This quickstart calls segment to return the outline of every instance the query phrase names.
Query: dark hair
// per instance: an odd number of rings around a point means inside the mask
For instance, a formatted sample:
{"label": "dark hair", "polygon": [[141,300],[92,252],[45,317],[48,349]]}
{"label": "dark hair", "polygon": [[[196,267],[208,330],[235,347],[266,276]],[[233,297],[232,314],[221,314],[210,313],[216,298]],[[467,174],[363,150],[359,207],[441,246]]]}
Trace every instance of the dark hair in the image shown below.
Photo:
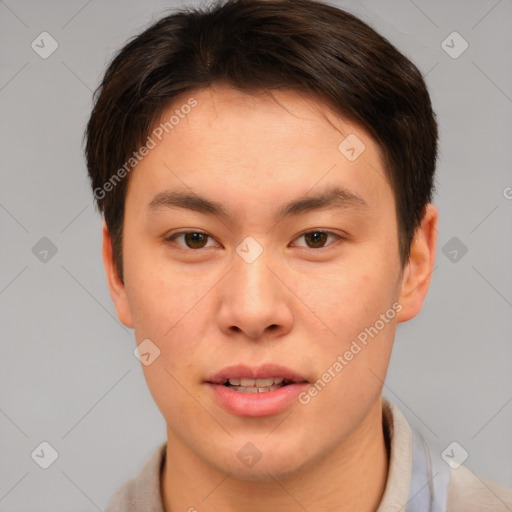
{"label": "dark hair", "polygon": [[126,163],[146,139],[165,108],[179,94],[205,88],[220,81],[248,93],[282,88],[307,92],[319,97],[336,112],[364,128],[379,144],[385,169],[395,196],[401,262],[404,266],[409,259],[411,241],[432,195],[437,152],[437,125],[426,86],[418,68],[384,38],[356,17],[335,7],[313,0],[226,0],[209,6],[185,9],[162,18],[126,44],[112,60],[95,95],[95,104],[85,133],[87,166],[98,209],[103,214],[112,237],[115,264],[122,279],[122,233],[125,199],[129,168]]}

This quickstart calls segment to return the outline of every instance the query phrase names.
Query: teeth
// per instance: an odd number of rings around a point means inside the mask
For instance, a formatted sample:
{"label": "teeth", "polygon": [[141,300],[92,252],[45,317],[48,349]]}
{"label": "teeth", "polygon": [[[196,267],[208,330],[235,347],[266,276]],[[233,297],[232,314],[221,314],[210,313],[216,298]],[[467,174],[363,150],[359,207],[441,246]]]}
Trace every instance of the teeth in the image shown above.
{"label": "teeth", "polygon": [[235,386],[240,386],[246,388],[253,388],[251,387],[260,388],[265,388],[281,384],[284,380],[284,378],[279,377],[275,378],[254,379],[244,378],[229,378],[228,381],[230,385]]}
{"label": "teeth", "polygon": [[245,393],[260,393],[272,391],[278,389],[282,387],[281,385],[271,385],[273,386],[265,387],[252,387],[234,386],[231,388],[235,391]]}
{"label": "teeth", "polygon": [[259,393],[271,391],[278,389],[284,386],[284,378],[278,377],[273,378],[269,377],[269,378],[260,379],[238,378],[229,378],[228,382],[234,391],[246,393]]}

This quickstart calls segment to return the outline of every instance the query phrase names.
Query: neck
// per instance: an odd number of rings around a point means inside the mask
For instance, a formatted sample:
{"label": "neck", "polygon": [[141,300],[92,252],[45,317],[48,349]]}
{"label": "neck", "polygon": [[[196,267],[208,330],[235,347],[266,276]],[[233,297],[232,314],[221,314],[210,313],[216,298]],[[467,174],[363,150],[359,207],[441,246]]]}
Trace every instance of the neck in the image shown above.
{"label": "neck", "polygon": [[337,447],[326,457],[308,464],[298,473],[286,478],[267,481],[248,481],[236,479],[214,468],[196,455],[169,431],[165,463],[162,474],[161,488],[165,512],[174,512],[184,510],[207,512],[219,511],[232,512],[243,510],[247,512],[305,510],[322,510],[328,512],[351,512],[355,510],[362,512],[376,512],[386,486],[388,467],[388,457],[382,425],[382,404],[380,398],[359,426]]}

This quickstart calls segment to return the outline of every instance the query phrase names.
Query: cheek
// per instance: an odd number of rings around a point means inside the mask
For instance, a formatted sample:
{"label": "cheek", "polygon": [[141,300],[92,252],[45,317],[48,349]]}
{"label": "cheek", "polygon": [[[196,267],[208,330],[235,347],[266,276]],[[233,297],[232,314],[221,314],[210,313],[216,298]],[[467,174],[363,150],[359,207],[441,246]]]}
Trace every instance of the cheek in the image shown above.
{"label": "cheek", "polygon": [[[150,366],[143,366],[143,372],[149,390],[156,405],[160,411],[168,426],[174,426],[174,430],[180,430],[185,418],[200,418],[204,411],[199,404],[200,395],[195,387],[191,386],[186,379],[187,375],[174,367],[172,358],[183,357],[175,355],[171,356],[168,355],[169,351],[165,350]],[[180,365],[184,364],[184,360],[180,360]]]}
{"label": "cheek", "polygon": [[[388,365],[394,338],[398,305],[396,301],[398,294],[397,284],[399,268],[394,260],[375,259],[349,266],[316,279],[314,283],[302,280],[302,293],[308,295],[305,301],[321,320],[318,324],[324,329],[317,338],[318,346],[314,349],[319,373],[318,396],[322,395],[322,399],[312,399],[312,407],[317,408],[316,414],[328,423],[330,406],[337,409],[341,407],[346,411],[358,411],[359,404],[372,403],[379,395]],[[338,423],[336,419],[333,423],[335,429]]]}
{"label": "cheek", "polygon": [[376,320],[392,306],[398,296],[399,289],[397,285],[399,272],[396,262],[389,262],[372,260],[362,263],[360,259],[353,264],[339,265],[323,272],[310,275],[306,272],[302,273],[301,278],[296,280],[297,288],[293,290],[302,301],[302,308],[307,318],[314,320],[322,331],[322,336],[326,335],[343,343],[355,337],[364,328],[374,324]]}
{"label": "cheek", "polygon": [[[316,357],[318,374],[310,396],[303,396],[304,420],[311,421],[313,426],[322,425],[322,436],[335,439],[342,431],[349,431],[361,422],[381,393],[392,349],[395,331],[397,307],[395,297],[394,283],[390,272],[386,273],[383,268],[376,265],[372,270],[366,272],[356,271],[343,273],[326,282],[323,293],[309,293],[309,300],[317,305],[317,311],[323,322],[329,326],[329,330],[318,337],[318,346],[311,349]],[[333,415],[332,411],[342,411]]]}
{"label": "cheek", "polygon": [[172,276],[160,272],[153,266],[140,263],[137,267],[137,279],[130,280],[130,272],[127,273],[127,289],[130,300],[137,343],[149,338],[158,348],[160,354],[150,366],[141,365],[149,389],[156,404],[166,419],[169,412],[179,410],[181,415],[200,414],[194,408],[195,401],[191,397],[196,395],[195,383],[201,367],[198,354],[201,341],[205,336],[198,318],[205,316],[204,303],[200,300],[205,294],[208,288],[204,286],[199,287],[191,284],[190,280],[173,272]]}
{"label": "cheek", "polygon": [[189,314],[194,314],[194,306],[204,294],[205,282],[195,278],[190,278],[179,269],[160,261],[149,254],[139,250],[139,254],[135,253],[125,266],[125,284],[134,322],[135,331],[146,337],[160,339],[172,336],[181,319],[186,319]]}
{"label": "cheek", "polygon": [[159,356],[151,366],[142,366],[145,376],[152,393],[160,393],[160,397],[153,395],[160,407],[161,400],[170,401],[180,400],[181,394],[179,383],[185,385],[186,381],[194,382],[201,369],[201,358],[199,353],[208,328],[208,292],[219,278],[215,276],[202,275],[199,279],[197,272],[191,275],[170,266],[159,264],[154,259],[139,257],[136,264],[126,267],[125,283],[130,304],[137,343],[149,338],[159,349]]}

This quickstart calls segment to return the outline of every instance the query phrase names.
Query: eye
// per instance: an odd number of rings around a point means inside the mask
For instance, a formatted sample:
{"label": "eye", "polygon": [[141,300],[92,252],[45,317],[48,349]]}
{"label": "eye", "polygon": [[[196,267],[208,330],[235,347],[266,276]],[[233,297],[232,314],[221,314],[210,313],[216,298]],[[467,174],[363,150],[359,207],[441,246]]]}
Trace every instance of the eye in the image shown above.
{"label": "eye", "polygon": [[298,246],[312,248],[316,249],[324,247],[329,237],[334,237],[335,240],[343,239],[343,237],[334,233],[328,232],[326,231],[315,230],[303,233],[295,239],[305,238],[304,239],[308,245],[300,245]]}
{"label": "eye", "polygon": [[[196,250],[211,247],[220,246],[208,234],[198,231],[190,231],[186,232],[178,232],[171,235],[166,238],[166,241],[171,241],[184,248]],[[318,230],[313,230],[301,234],[294,240],[305,239],[306,245],[299,245],[299,247],[303,247],[315,249],[320,249],[326,246],[326,244],[329,238],[336,240],[343,240],[344,238],[340,235],[331,232]],[[184,244],[175,242],[180,239],[183,239]],[[208,246],[208,241],[211,240],[213,244]]]}
{"label": "eye", "polygon": [[[191,231],[189,232],[180,232],[173,234],[166,238],[166,241],[172,241],[174,242],[182,237],[185,243],[185,247],[189,249],[201,249],[207,247],[208,239],[214,240],[210,236],[205,233],[197,231]],[[177,245],[179,245],[183,247],[182,243]]]}

